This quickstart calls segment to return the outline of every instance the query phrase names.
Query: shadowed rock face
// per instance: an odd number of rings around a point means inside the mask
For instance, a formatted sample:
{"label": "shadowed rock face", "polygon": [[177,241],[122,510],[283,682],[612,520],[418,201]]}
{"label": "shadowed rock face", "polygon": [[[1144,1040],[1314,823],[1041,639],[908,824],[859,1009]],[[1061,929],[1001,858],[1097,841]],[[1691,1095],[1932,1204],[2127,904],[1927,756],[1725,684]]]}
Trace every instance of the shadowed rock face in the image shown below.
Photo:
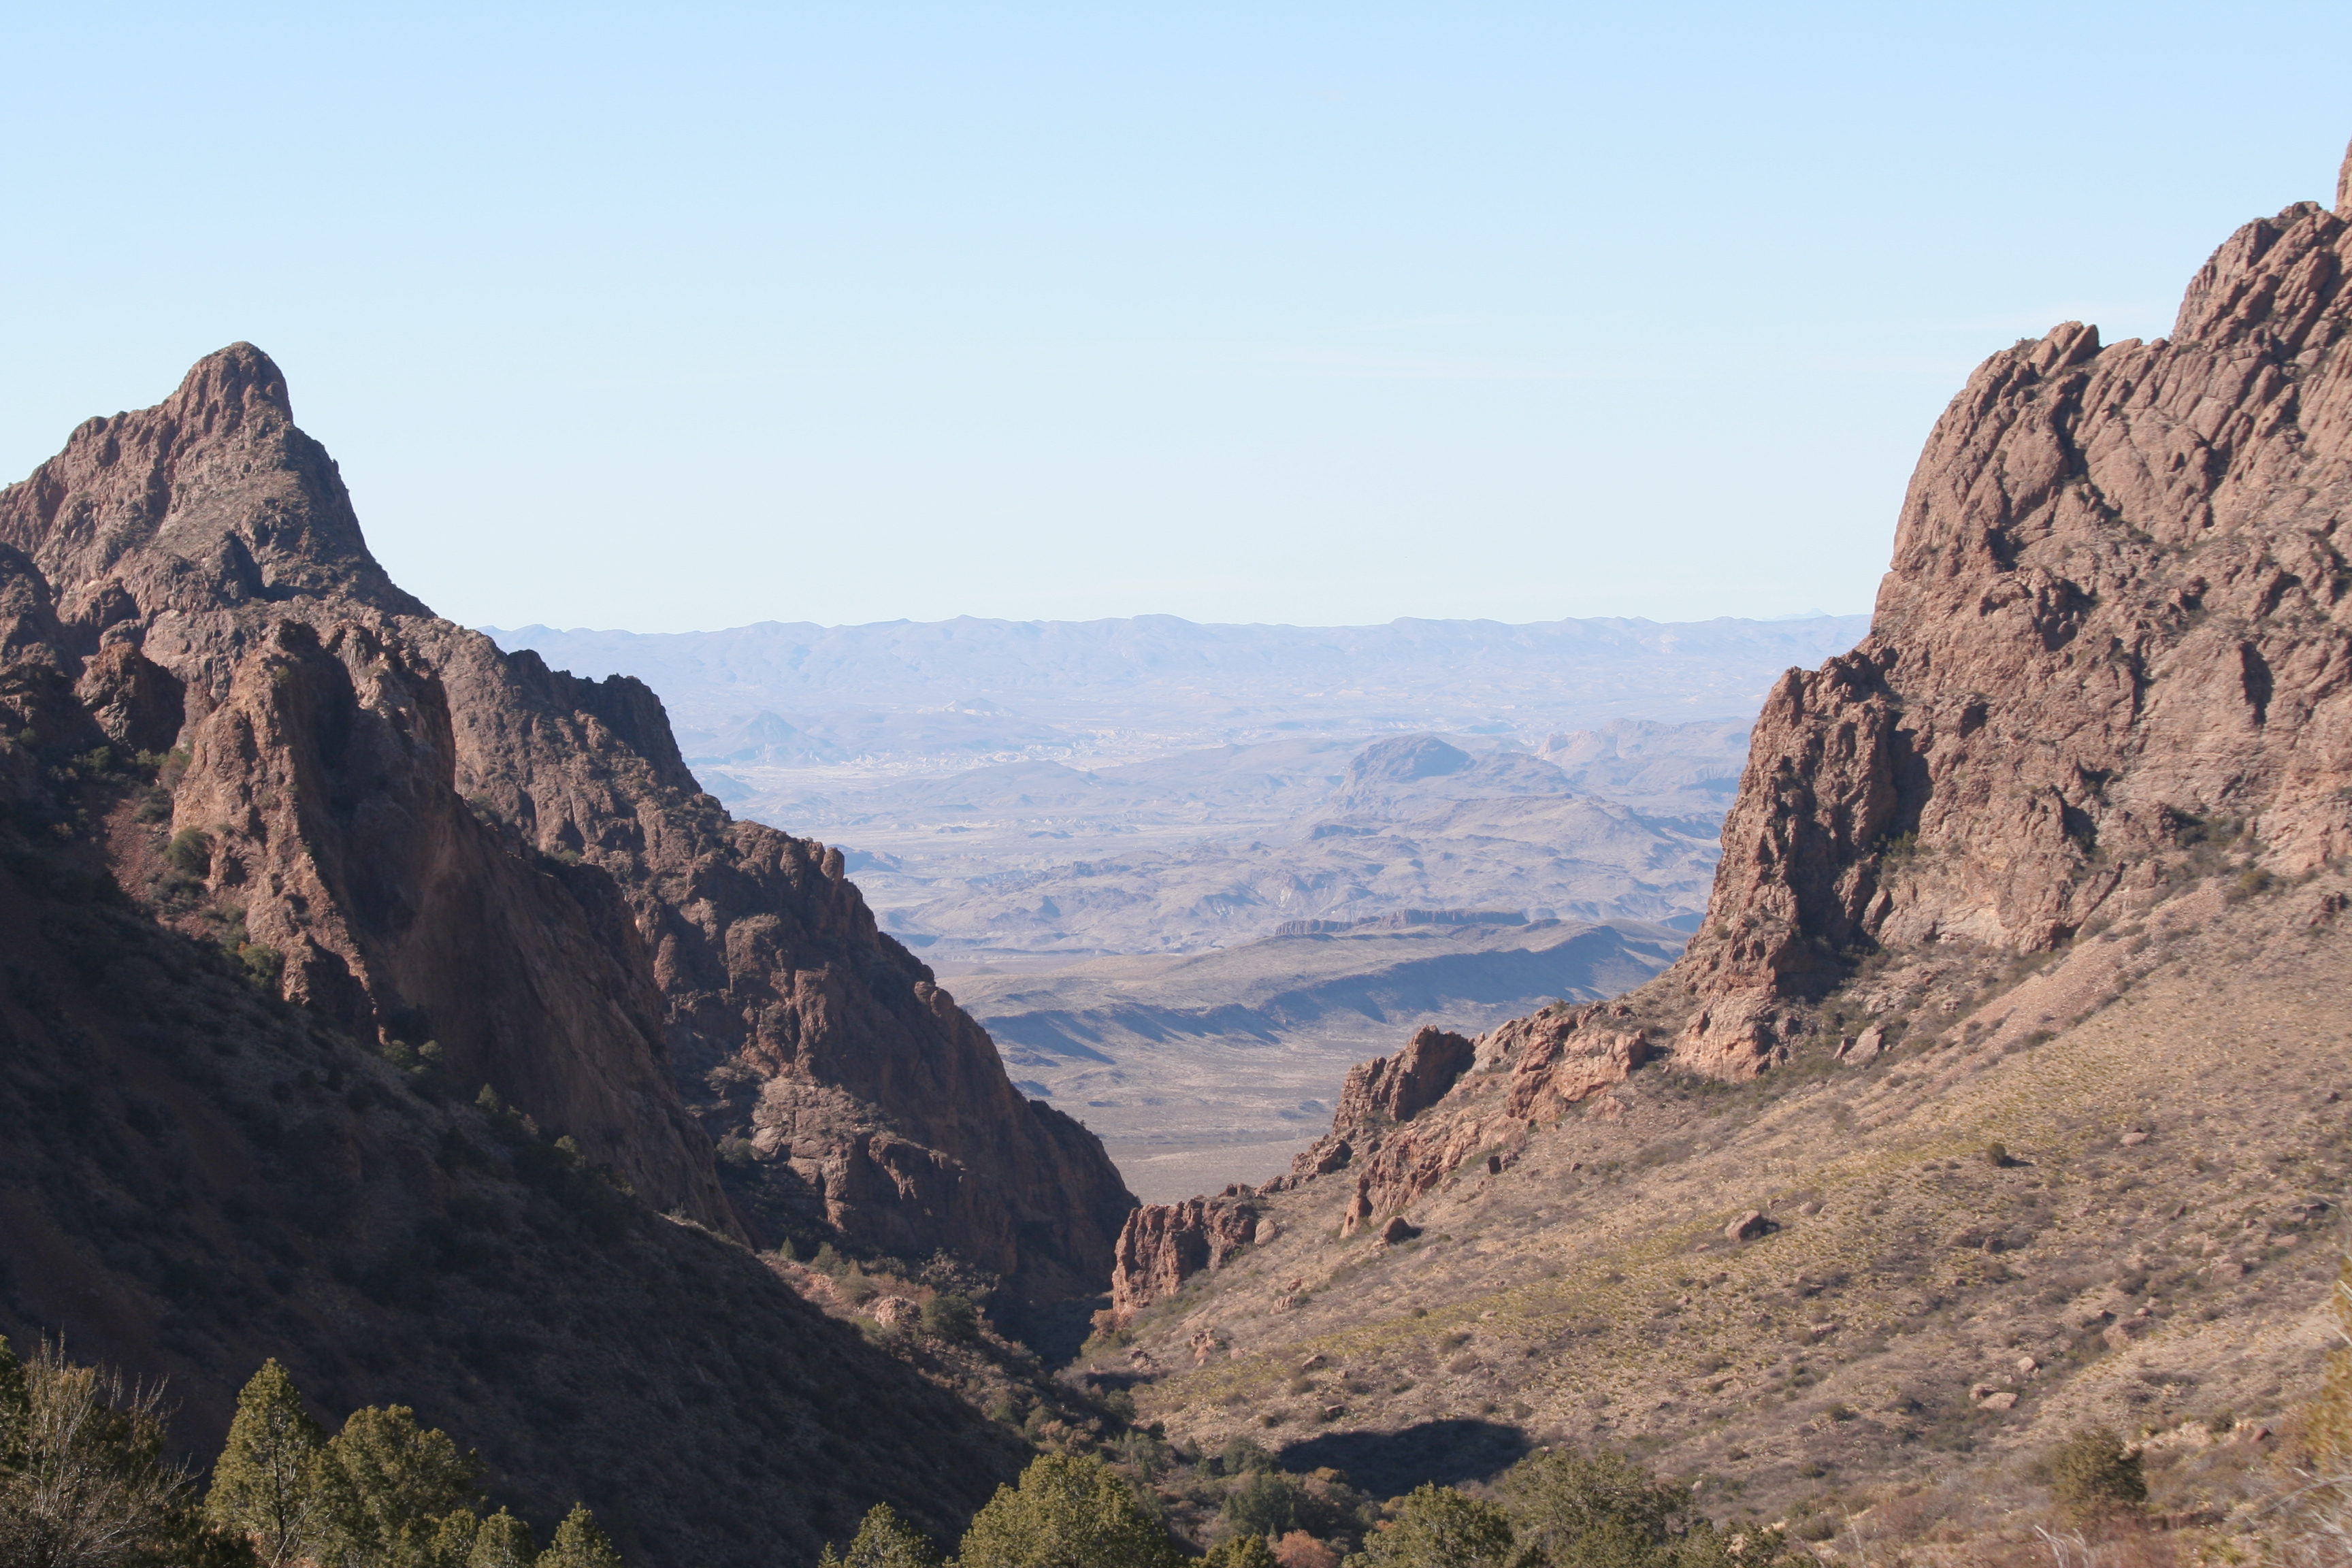
{"label": "shadowed rock face", "polygon": [[2194,842],[2251,832],[2275,871],[2297,873],[2352,847],[2352,602],[2341,525],[2352,505],[2350,208],[2303,204],[2246,226],[2220,248],[2190,285],[2169,339],[2102,345],[2095,329],[2071,322],[1986,361],[1937,424],[1910,485],[1870,636],[1850,655],[1782,679],[1759,717],[1706,921],[1675,974],[1702,1004],[1677,1047],[1685,1063],[1711,1074],[1747,1075],[1784,1048],[1789,1006],[1836,983],[1849,950],[1962,939],[2023,952],[2050,947],[2098,916],[2146,906]]}
{"label": "shadowed rock face", "polygon": [[[278,959],[284,993],[362,1037],[437,1042],[453,1073],[481,1081],[624,1173],[644,1197],[718,1228],[761,1237],[830,1231],[857,1247],[920,1254],[942,1247],[1007,1277],[1018,1299],[1042,1303],[1098,1289],[1131,1198],[1090,1134],[1012,1089],[987,1037],[899,945],[878,931],[835,850],[729,817],[684,767],[658,700],[636,680],[582,680],[430,615],[370,557],[333,462],[293,425],[282,377],[260,352],[241,344],[204,360],[158,408],[85,423],[58,457],[0,495],[0,604],[13,725],[131,749],[186,748],[170,824],[202,846],[203,916]],[[735,1134],[750,1152],[730,1201],[713,1167],[710,1137]],[[0,760],[0,781],[30,765],[15,754]]]}

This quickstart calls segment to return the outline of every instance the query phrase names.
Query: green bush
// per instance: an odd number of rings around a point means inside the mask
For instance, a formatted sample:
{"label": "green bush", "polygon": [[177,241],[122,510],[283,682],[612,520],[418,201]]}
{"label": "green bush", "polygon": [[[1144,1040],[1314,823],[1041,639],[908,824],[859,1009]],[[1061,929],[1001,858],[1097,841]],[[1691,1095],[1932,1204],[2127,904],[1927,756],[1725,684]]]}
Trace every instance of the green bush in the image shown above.
{"label": "green bush", "polygon": [[1394,1519],[1366,1540],[1364,1550],[1348,1561],[1369,1568],[1503,1568],[1513,1563],[1514,1533],[1509,1517],[1501,1507],[1471,1498],[1453,1489],[1425,1483],[1396,1505]]}
{"label": "green bush", "polygon": [[967,1342],[977,1335],[980,1321],[978,1310],[969,1299],[952,1292],[936,1295],[923,1304],[920,1316],[923,1331],[930,1337],[950,1342]]}
{"label": "green bush", "polygon": [[200,828],[190,827],[182,830],[172,837],[163,853],[163,859],[172,869],[191,879],[203,879],[210,873],[214,840]]}
{"label": "green bush", "polygon": [[1315,1498],[1297,1479],[1276,1470],[1261,1468],[1246,1472],[1228,1494],[1221,1510],[1224,1520],[1241,1534],[1277,1538],[1299,1529],[1322,1537],[1332,1533],[1337,1522],[1328,1505]]}
{"label": "green bush", "polygon": [[1126,1479],[1097,1458],[1047,1455],[1032,1461],[1014,1486],[1003,1486],[973,1519],[959,1545],[958,1568],[1070,1568],[1098,1563],[1124,1568],[1176,1568],[1183,1561],[1164,1528],[1142,1506]]}
{"label": "green bush", "polygon": [[2147,1489],[2139,1454],[2126,1451],[2120,1438],[2109,1428],[2081,1429],[2053,1450],[2050,1456],[2051,1487],[2054,1499],[2076,1512],[2095,1513],[2131,1510],[2146,1500]]}

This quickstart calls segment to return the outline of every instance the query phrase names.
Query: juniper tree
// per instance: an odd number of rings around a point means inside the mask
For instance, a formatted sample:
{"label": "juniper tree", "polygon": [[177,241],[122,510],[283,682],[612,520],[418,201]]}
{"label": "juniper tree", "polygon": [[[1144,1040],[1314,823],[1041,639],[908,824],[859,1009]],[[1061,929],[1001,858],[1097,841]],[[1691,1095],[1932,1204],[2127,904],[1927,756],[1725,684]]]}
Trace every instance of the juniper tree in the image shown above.
{"label": "juniper tree", "polygon": [[272,1357],[245,1384],[205,1500],[205,1511],[215,1523],[248,1536],[264,1568],[282,1568],[309,1554],[327,1525],[326,1492],[317,1470],[327,1436],[307,1412],[289,1373]]}
{"label": "juniper tree", "polygon": [[539,1554],[529,1525],[502,1507],[496,1512],[480,1520],[465,1562],[465,1568],[533,1568]]}
{"label": "juniper tree", "polygon": [[1047,1455],[1032,1461],[1014,1486],[1002,1486],[972,1521],[961,1542],[958,1568],[1097,1568],[1114,1563],[1123,1568],[1176,1568],[1181,1560],[1164,1528],[1146,1511],[1125,1479],[1102,1461],[1090,1458]]}
{"label": "juniper tree", "polygon": [[[474,1454],[461,1453],[446,1432],[420,1427],[411,1408],[399,1405],[354,1411],[321,1452],[318,1471],[329,1516],[321,1561],[326,1568],[437,1568],[448,1545],[441,1542],[445,1522],[470,1541],[471,1512],[481,1466]],[[451,1521],[459,1512],[469,1516],[465,1521]]]}
{"label": "juniper tree", "polygon": [[830,1543],[823,1550],[819,1568],[939,1568],[942,1558],[931,1541],[884,1502],[868,1510],[845,1556],[836,1556]]}
{"label": "juniper tree", "polygon": [[1498,1506],[1474,1499],[1454,1489],[1425,1483],[1405,1498],[1387,1529],[1375,1532],[1366,1542],[1363,1551],[1348,1561],[1371,1568],[1503,1568],[1512,1561],[1513,1531],[1508,1516]]}
{"label": "juniper tree", "polygon": [[2116,1433],[2106,1428],[2079,1430],[2052,1454],[2052,1491],[2058,1501],[2079,1512],[2095,1513],[2131,1509],[2144,1501],[2147,1494],[2139,1454],[2127,1451]]}
{"label": "juniper tree", "polygon": [[1245,1531],[1229,1538],[1210,1550],[1202,1559],[1202,1568],[1280,1568],[1280,1563],[1264,1535]]}
{"label": "juniper tree", "polygon": [[[621,1568],[621,1557],[589,1510],[577,1503],[558,1527],[549,1546],[540,1556],[534,1568]],[[898,1568],[894,1561],[884,1559],[878,1561],[890,1563],[890,1568]],[[936,1563],[936,1554],[927,1562]]]}
{"label": "juniper tree", "polygon": [[1659,1483],[1645,1468],[1622,1456],[1604,1451],[1587,1456],[1562,1447],[1522,1460],[1503,1478],[1498,1488],[1519,1542],[1536,1549],[1556,1568],[1641,1562],[1669,1545],[1688,1507],[1687,1492]]}

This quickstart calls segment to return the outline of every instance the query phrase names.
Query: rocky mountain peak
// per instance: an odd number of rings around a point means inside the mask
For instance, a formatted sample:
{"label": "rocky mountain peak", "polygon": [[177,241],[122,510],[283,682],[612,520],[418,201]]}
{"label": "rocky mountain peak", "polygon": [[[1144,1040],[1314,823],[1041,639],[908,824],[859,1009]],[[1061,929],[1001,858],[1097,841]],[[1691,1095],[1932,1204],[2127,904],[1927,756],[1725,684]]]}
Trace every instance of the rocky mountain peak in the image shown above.
{"label": "rocky mountain peak", "polygon": [[2170,339],[2103,344],[2095,328],[2073,321],[1990,357],[1937,424],[1910,485],[1870,636],[1850,655],[1782,679],[1759,721],[1706,921],[1675,974],[1701,1005],[1677,1047],[1690,1067],[1738,1076],[1762,1068],[1806,1028],[1800,1004],[1839,982],[1858,954],[1959,941],[2030,953],[2163,899],[2200,844],[2242,837],[2275,873],[2298,874],[2352,846],[2351,759],[2338,739],[2347,708],[2347,568],[2338,531],[2352,500],[2352,363],[2341,347],[2352,323],[2347,221],[2307,202],[2241,227],[2191,280]]}
{"label": "rocky mountain peak", "polygon": [[[333,460],[293,423],[284,375],[260,350],[239,342],[202,360],[163,404],[82,424],[60,454],[0,494],[0,706],[41,747],[172,753],[168,823],[118,842],[116,877],[178,926],[250,952],[283,995],[355,1037],[400,1051],[433,1042],[447,1069],[569,1134],[655,1203],[724,1232],[920,1256],[943,1248],[1005,1279],[1014,1301],[1034,1307],[1097,1290],[1131,1198],[1094,1137],[1013,1089],[991,1042],[905,949],[878,931],[837,850],[730,818],[685,766],[660,700],[638,680],[582,679],[434,616],[373,560]],[[57,759],[10,742],[0,758],[0,784],[33,788]],[[717,1140],[733,1150],[729,1194],[712,1158]],[[176,872],[158,872],[168,837]]]}

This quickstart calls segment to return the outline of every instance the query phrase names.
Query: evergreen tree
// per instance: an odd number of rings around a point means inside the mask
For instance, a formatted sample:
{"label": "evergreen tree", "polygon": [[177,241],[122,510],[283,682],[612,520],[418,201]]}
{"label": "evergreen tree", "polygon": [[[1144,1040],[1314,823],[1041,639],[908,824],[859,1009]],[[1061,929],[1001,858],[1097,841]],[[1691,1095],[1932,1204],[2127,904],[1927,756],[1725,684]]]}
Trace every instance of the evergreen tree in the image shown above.
{"label": "evergreen tree", "polygon": [[529,1525],[502,1508],[481,1521],[473,1535],[471,1548],[464,1561],[466,1568],[532,1568],[539,1554]]}
{"label": "evergreen tree", "polygon": [[424,1562],[431,1568],[467,1568],[483,1522],[471,1510],[459,1509],[444,1515],[434,1524],[429,1543],[425,1548]]}
{"label": "evergreen tree", "polygon": [[877,1505],[867,1512],[845,1556],[836,1556],[830,1543],[823,1550],[819,1568],[940,1568],[942,1557],[929,1538],[907,1521],[886,1503]]}
{"label": "evergreen tree", "polygon": [[1265,1535],[1244,1532],[1232,1537],[1210,1550],[1202,1559],[1203,1568],[1280,1568],[1280,1563]]}
{"label": "evergreen tree", "polygon": [[325,1494],[315,1469],[327,1437],[303,1407],[301,1397],[287,1370],[274,1359],[268,1360],[244,1388],[204,1507],[215,1523],[250,1537],[263,1568],[282,1568],[309,1553],[326,1525]]}
{"label": "evergreen tree", "polygon": [[1425,1483],[1405,1498],[1389,1526],[1368,1538],[1363,1551],[1347,1560],[1352,1568],[1501,1568],[1511,1562],[1513,1532],[1508,1516],[1500,1507],[1473,1499],[1457,1490]]}
{"label": "evergreen tree", "polygon": [[977,1335],[980,1316],[971,1299],[957,1293],[942,1293],[926,1301],[920,1310],[923,1331],[931,1337],[956,1343],[967,1342]]}
{"label": "evergreen tree", "polygon": [[[589,1509],[577,1503],[558,1527],[548,1548],[540,1556],[534,1568],[623,1568],[620,1556]],[[883,1558],[875,1561],[898,1568],[897,1560]],[[936,1553],[925,1563],[936,1563]],[[877,1510],[887,1513],[887,1507]]]}
{"label": "evergreen tree", "polygon": [[[321,1563],[328,1568],[441,1568],[443,1526],[453,1513],[471,1513],[480,1467],[475,1455],[461,1452],[445,1432],[419,1427],[412,1409],[396,1406],[356,1410],[322,1450],[315,1473],[325,1494],[329,1521]],[[455,1521],[453,1530],[467,1533],[468,1521]]]}
{"label": "evergreen tree", "polygon": [[1163,1527],[1145,1510],[1124,1479],[1099,1459],[1046,1454],[1031,1462],[1015,1486],[1003,1486],[973,1519],[961,1543],[958,1568],[1173,1568],[1182,1561]]}

